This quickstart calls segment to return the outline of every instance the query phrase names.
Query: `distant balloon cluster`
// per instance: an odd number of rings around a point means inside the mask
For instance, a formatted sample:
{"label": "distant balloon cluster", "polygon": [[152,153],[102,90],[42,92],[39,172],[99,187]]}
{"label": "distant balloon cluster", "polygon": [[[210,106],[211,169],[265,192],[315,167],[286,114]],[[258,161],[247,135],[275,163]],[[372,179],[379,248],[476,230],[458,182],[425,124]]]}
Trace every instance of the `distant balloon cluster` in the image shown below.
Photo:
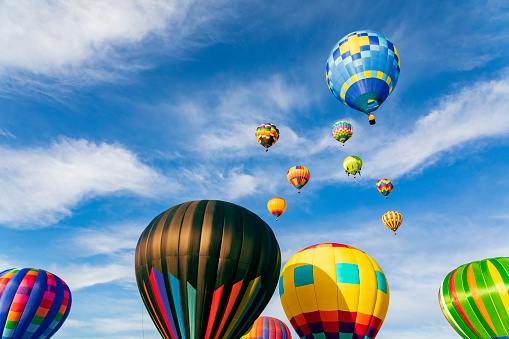
{"label": "distant balloon cluster", "polygon": [[[281,252],[276,238],[270,227],[257,215],[235,204],[219,201],[200,200],[187,202],[173,207],[154,218],[140,236],[135,253],[136,281],[145,306],[161,336],[166,339],[292,339],[287,325],[279,319],[259,316],[271,298],[279,279],[279,293],[281,304],[290,323],[301,339],[376,339],[388,311],[390,294],[388,280],[383,270],[370,255],[352,246],[332,242],[313,245],[298,251],[286,263],[281,271]],[[447,275],[439,291],[440,307],[449,322],[464,339],[509,339],[509,258],[493,258],[461,266]],[[400,60],[395,45],[382,34],[372,31],[356,31],[345,36],[333,48],[326,63],[326,80],[331,93],[345,105],[367,114],[370,125],[375,125],[374,113],[394,90],[400,74]],[[256,140],[267,150],[279,140],[280,130],[272,123],[264,123],[255,130]],[[287,179],[299,192],[311,180],[308,168],[297,164],[288,170]],[[332,126],[332,137],[343,145],[353,137],[353,125],[341,119]],[[404,219],[398,211],[390,210],[383,214],[382,223],[396,234]],[[361,158],[353,155],[344,158],[343,167],[347,175],[360,176],[363,165]],[[287,202],[277,195],[268,201],[267,209],[277,219],[287,210]],[[376,181],[375,188],[387,199],[394,186],[391,180],[384,178]]]}

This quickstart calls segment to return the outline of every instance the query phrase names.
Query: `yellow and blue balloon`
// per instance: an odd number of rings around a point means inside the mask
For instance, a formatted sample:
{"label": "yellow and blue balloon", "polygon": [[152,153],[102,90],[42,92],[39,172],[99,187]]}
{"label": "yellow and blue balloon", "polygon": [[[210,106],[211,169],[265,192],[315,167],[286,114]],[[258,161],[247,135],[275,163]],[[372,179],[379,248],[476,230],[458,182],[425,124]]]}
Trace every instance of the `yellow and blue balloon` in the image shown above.
{"label": "yellow and blue balloon", "polygon": [[375,338],[382,325],[386,315],[389,303],[389,286],[384,273],[376,261],[367,254],[356,248],[347,245],[332,243],[324,243],[309,247],[298,252],[288,260],[282,271],[279,282],[279,289],[280,299],[285,313],[298,335],[302,338]]}
{"label": "yellow and blue balloon", "polygon": [[382,34],[371,30],[360,30],[348,34],[336,43],[329,54],[326,65],[326,78],[328,86],[333,95],[347,106],[367,114],[371,125],[376,124],[373,112],[379,108],[396,86],[400,73],[400,59],[396,48],[392,42]]}

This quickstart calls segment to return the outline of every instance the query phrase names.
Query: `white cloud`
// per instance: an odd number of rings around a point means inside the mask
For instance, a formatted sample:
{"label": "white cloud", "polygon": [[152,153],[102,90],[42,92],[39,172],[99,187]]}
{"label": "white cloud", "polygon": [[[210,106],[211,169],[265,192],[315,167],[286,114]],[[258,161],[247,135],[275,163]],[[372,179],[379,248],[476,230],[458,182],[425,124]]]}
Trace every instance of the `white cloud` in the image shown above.
{"label": "white cloud", "polygon": [[149,167],[140,162],[136,155],[119,145],[97,144],[82,140],[60,138],[47,148],[32,148],[17,150],[0,147],[0,184],[3,188],[0,192],[0,223],[10,227],[23,227],[30,228],[57,222],[64,217],[71,215],[71,211],[82,199],[122,192],[127,192],[142,196],[155,197],[163,191],[170,191],[178,189],[179,185],[168,180]]}
{"label": "white cloud", "polygon": [[0,45],[2,49],[0,55],[0,94],[9,95],[13,93],[31,94],[58,101],[73,88],[103,82],[127,81],[130,72],[150,68],[162,56],[173,59],[189,58],[187,51],[228,39],[222,35],[223,23],[236,16],[237,9],[242,8],[242,3],[225,0],[204,3],[193,0],[42,0],[8,0],[0,2]]}
{"label": "white cloud", "polygon": [[506,71],[504,79],[479,82],[471,86],[466,87],[457,93],[445,97],[439,100],[437,106],[428,114],[417,121],[409,133],[388,129],[384,131],[386,139],[380,138],[374,151],[365,158],[371,165],[371,171],[366,173],[368,177],[373,178],[389,173],[394,178],[425,168],[444,158],[457,156],[453,153],[468,146],[474,145],[478,140],[489,137],[506,136],[509,132],[509,117],[506,113],[509,95],[509,76]]}
{"label": "white cloud", "polygon": [[72,291],[77,291],[83,288],[93,286],[99,284],[129,280],[130,281],[134,280],[133,265],[119,264],[111,264],[100,266],[95,266],[88,264],[82,265],[74,265],[62,267],[53,267],[51,272],[58,272],[57,275],[66,282],[66,283]]}

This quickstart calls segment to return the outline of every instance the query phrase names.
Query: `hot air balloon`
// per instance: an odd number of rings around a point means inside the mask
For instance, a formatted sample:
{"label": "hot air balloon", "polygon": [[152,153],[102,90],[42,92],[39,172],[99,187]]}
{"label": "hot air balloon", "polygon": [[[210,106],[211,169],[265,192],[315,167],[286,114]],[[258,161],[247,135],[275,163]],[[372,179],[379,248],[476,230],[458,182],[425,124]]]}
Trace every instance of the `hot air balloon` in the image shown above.
{"label": "hot air balloon", "polygon": [[271,199],[270,199],[267,205],[269,212],[275,216],[277,221],[279,216],[281,215],[285,212],[286,208],[286,201],[283,199],[279,197],[275,197]]}
{"label": "hot air balloon", "polygon": [[395,211],[388,211],[382,216],[382,220],[385,226],[392,230],[396,235],[396,230],[399,228],[402,223],[402,216],[399,212]]}
{"label": "hot air balloon", "polygon": [[379,192],[384,195],[387,200],[388,193],[389,195],[393,189],[393,184],[391,180],[387,179],[381,179],[376,183],[376,187]]}
{"label": "hot air balloon", "polygon": [[279,291],[281,303],[287,317],[297,333],[302,338],[375,338],[385,318],[389,302],[389,288],[385,275],[375,260],[365,253],[353,247],[347,245],[331,243],[326,243],[312,246],[302,250],[289,259],[282,271],[279,282]]}
{"label": "hot air balloon", "polygon": [[20,269],[10,269],[0,273],[0,327],[2,338],[24,339],[35,338],[42,339],[51,338],[60,328],[67,318],[70,311],[72,300],[70,288],[59,277],[41,269],[24,268]]}
{"label": "hot air balloon", "polygon": [[272,317],[262,316],[257,319],[253,324],[249,332],[242,336],[241,339],[293,339],[290,331],[286,324],[280,320]]}
{"label": "hot air balloon", "polygon": [[346,105],[367,114],[371,125],[375,124],[374,112],[387,98],[397,84],[400,73],[400,60],[396,48],[390,40],[380,33],[368,30],[359,30],[351,33],[342,38],[332,49],[326,64],[326,78],[329,89],[335,97]]}
{"label": "hot air balloon", "polygon": [[255,134],[257,140],[261,145],[265,147],[265,148],[267,152],[269,147],[276,143],[279,137],[279,131],[278,129],[275,125],[268,123],[261,125],[257,127]]}
{"label": "hot air balloon", "polygon": [[351,137],[353,133],[352,129],[352,125],[348,122],[344,121],[337,121],[332,127],[332,136],[337,140],[343,144]]}
{"label": "hot air balloon", "polygon": [[307,168],[303,166],[294,166],[289,169],[287,173],[287,178],[290,183],[296,188],[298,189],[298,193],[300,193],[300,189],[304,186],[306,185],[310,178],[310,174]]}
{"label": "hot air balloon", "polygon": [[498,257],[464,264],[451,272],[445,277],[439,290],[439,300],[440,306],[447,320],[460,336],[466,339],[503,338],[509,338],[509,257]]}
{"label": "hot air balloon", "polygon": [[359,157],[355,156],[350,156],[346,158],[345,158],[343,162],[343,167],[348,175],[353,174],[355,179],[355,176],[358,172],[360,175],[360,171],[362,167],[362,161]]}
{"label": "hot air balloon", "polygon": [[146,228],[140,237],[135,251],[135,265],[137,284],[144,303],[156,327],[163,338],[170,339],[202,338],[207,339],[229,339],[240,338],[260,314],[270,299],[276,287],[281,261],[279,246],[271,229],[261,218],[243,207],[223,201],[202,200],[187,202],[173,207],[157,216]]}

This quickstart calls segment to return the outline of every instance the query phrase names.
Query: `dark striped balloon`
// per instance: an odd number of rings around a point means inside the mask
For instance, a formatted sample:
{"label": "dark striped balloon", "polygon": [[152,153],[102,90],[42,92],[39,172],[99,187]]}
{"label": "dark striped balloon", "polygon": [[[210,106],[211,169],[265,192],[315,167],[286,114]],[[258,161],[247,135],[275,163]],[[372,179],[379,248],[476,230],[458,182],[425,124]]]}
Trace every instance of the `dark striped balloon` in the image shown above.
{"label": "dark striped balloon", "polygon": [[136,276],[139,290],[145,305],[153,321],[163,338],[170,339],[233,339],[240,338],[259,315],[270,299],[277,284],[281,261],[279,246],[271,228],[257,215],[242,207],[228,202],[203,200],[184,203],[171,208],[157,216],[147,227],[141,235],[136,248],[135,260]]}
{"label": "dark striped balloon", "polygon": [[52,337],[59,329],[66,319],[70,311],[72,299],[70,290],[63,280],[55,275],[40,269],[22,268],[24,269],[10,269],[0,273],[0,328],[3,339],[43,339]]}
{"label": "dark striped balloon", "polygon": [[242,336],[241,339],[292,339],[291,333],[289,329],[285,323],[278,319],[272,317],[262,316],[257,319],[253,324],[249,332]]}
{"label": "dark striped balloon", "polygon": [[485,339],[489,338],[498,339],[509,339],[509,257],[499,257],[477,261],[460,266],[446,276],[439,290],[439,303],[446,318],[459,335],[466,339]]}

